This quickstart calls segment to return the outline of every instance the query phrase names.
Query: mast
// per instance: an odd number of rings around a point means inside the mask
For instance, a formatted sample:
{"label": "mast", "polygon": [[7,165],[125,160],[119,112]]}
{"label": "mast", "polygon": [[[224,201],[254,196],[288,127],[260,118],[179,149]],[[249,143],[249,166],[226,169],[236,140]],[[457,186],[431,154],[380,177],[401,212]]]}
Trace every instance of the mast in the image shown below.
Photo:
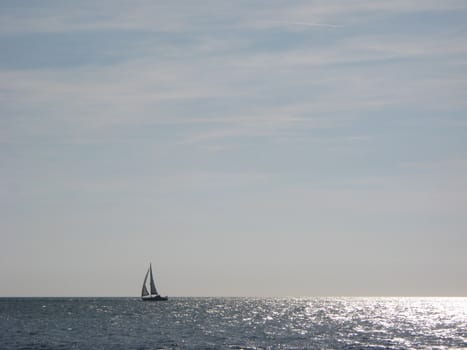
{"label": "mast", "polygon": [[[149,268],[145,276],[142,289],[142,293],[141,295],[142,297],[145,296],[149,295],[149,293],[146,287],[146,284],[147,280],[150,270]],[[151,272],[151,276],[152,278],[152,274]]]}
{"label": "mast", "polygon": [[155,284],[152,271],[152,268],[151,263],[149,268],[150,274],[150,285],[151,295],[158,295],[158,293]]}

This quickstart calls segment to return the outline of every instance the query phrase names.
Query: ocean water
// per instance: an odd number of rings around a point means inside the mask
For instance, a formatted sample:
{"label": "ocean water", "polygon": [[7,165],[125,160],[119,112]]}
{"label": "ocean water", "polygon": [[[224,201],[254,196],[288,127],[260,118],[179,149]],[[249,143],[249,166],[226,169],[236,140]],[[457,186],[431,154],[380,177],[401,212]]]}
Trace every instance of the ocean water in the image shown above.
{"label": "ocean water", "polygon": [[467,348],[467,298],[173,298],[166,302],[143,302],[136,298],[0,298],[0,349],[191,349],[456,349]]}

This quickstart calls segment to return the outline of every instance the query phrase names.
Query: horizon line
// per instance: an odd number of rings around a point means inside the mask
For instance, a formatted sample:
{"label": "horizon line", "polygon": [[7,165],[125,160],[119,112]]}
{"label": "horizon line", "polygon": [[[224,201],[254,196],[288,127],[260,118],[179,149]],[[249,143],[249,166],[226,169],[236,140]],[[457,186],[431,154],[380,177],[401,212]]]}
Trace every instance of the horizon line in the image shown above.
{"label": "horizon line", "polygon": [[[187,296],[180,295],[168,296],[169,298],[250,298],[273,299],[271,298],[280,299],[296,299],[319,298],[467,298],[467,295],[320,295],[312,296],[314,295],[304,296],[245,296],[223,295]],[[0,299],[11,299],[16,298],[18,299],[25,298],[23,299],[34,298],[38,299],[43,298],[131,298],[140,299],[140,296],[110,296],[112,295],[104,296],[83,296],[61,295],[62,296],[54,295],[40,296],[0,296]]]}

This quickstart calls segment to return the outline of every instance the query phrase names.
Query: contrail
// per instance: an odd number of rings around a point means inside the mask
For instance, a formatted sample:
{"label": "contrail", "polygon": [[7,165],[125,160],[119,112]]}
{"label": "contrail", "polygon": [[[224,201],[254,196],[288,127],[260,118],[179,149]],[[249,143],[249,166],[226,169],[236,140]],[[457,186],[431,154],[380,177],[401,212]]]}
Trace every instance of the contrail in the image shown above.
{"label": "contrail", "polygon": [[306,22],[288,21],[269,21],[267,22],[274,23],[288,24],[305,26],[318,27],[325,27],[336,28],[341,27],[343,26],[333,24],[323,23]]}

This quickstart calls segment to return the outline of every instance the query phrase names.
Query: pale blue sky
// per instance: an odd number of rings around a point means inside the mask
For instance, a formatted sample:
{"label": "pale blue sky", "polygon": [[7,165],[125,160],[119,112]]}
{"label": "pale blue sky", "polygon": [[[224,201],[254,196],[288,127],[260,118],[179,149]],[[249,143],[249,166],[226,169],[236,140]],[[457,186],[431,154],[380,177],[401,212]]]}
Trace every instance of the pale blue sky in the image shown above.
{"label": "pale blue sky", "polygon": [[467,15],[467,1],[277,1],[108,1],[0,1],[0,295],[138,295],[148,262],[152,260],[161,292],[170,295],[256,295],[260,296],[355,295],[467,295]]}

